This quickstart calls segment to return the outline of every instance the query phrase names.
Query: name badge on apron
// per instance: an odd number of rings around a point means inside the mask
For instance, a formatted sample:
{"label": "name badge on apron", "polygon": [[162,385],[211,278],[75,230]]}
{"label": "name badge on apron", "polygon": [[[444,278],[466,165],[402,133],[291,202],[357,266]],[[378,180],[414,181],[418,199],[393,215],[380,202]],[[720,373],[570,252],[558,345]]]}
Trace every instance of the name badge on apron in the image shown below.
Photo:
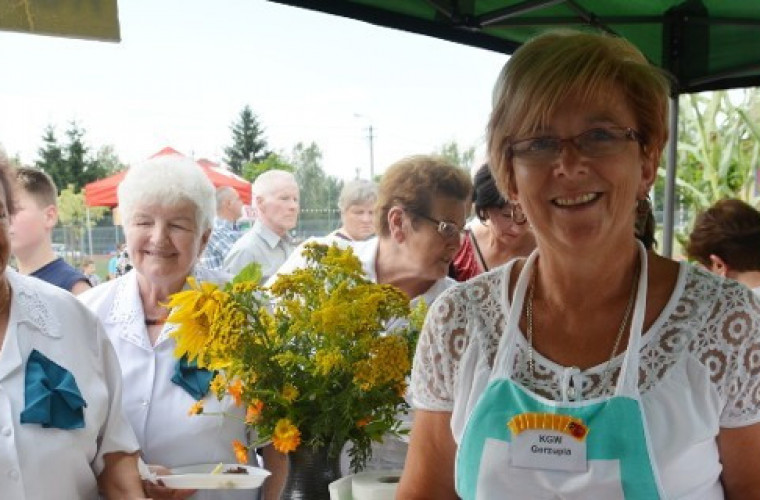
{"label": "name badge on apron", "polygon": [[512,466],[523,468],[577,472],[584,472],[588,470],[586,438],[588,429],[581,420],[570,416],[547,413],[524,413],[514,416],[507,425],[512,433],[511,450],[510,457]]}

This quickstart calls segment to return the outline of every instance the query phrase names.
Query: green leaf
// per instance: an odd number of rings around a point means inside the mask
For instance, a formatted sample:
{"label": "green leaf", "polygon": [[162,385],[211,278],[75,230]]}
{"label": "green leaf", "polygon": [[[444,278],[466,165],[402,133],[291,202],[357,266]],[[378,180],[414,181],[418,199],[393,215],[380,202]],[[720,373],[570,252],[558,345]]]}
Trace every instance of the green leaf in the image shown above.
{"label": "green leaf", "polygon": [[259,263],[253,262],[246,266],[233,278],[232,282],[233,284],[245,282],[250,282],[257,283],[261,280],[262,276],[261,267]]}

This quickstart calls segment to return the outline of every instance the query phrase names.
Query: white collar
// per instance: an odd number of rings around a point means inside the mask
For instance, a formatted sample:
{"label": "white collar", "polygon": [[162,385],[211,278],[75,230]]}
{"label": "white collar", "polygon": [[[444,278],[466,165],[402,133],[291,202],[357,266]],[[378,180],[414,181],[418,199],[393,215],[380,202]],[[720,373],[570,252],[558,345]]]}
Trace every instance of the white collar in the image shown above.
{"label": "white collar", "polygon": [[167,339],[172,331],[176,329],[177,325],[170,323],[164,324],[160,334],[156,340],[155,345],[151,347],[145,324],[145,315],[140,296],[136,270],[132,269],[125,275],[117,279],[116,288],[111,306],[103,321],[105,325],[112,325],[116,326],[119,337],[147,350],[151,350]]}
{"label": "white collar", "polygon": [[59,321],[52,312],[48,304],[42,298],[37,290],[38,278],[24,276],[9,268],[5,269],[6,276],[11,287],[12,299],[10,321],[29,324],[45,335],[52,338],[62,338],[62,331]]}

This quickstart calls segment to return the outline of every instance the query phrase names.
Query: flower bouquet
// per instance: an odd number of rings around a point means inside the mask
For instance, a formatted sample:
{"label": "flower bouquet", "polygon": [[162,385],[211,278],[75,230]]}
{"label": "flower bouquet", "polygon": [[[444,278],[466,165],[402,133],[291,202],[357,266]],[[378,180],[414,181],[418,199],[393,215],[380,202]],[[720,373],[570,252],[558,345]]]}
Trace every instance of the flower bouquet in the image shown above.
{"label": "flower bouquet", "polygon": [[[176,356],[185,356],[200,367],[218,371],[211,384],[211,389],[219,399],[229,394],[246,409],[246,423],[258,431],[259,444],[270,441],[279,452],[288,453],[300,446],[327,447],[331,456],[337,457],[347,440],[353,444],[350,452],[352,469],[361,470],[371,454],[371,443],[386,434],[400,432],[398,414],[409,410],[404,396],[416,339],[425,313],[425,303],[411,311],[407,297],[396,287],[369,282],[352,250],[310,243],[303,251],[306,267],[279,276],[269,288],[258,286],[258,271],[249,266],[222,290],[210,283],[196,283],[189,277],[191,289],[173,295],[168,305],[173,308],[168,320],[180,325],[173,333],[177,341]],[[234,445],[240,462],[247,460],[249,447],[237,441]],[[190,412],[202,413],[202,403],[197,403]],[[389,330],[390,322],[404,326]]]}

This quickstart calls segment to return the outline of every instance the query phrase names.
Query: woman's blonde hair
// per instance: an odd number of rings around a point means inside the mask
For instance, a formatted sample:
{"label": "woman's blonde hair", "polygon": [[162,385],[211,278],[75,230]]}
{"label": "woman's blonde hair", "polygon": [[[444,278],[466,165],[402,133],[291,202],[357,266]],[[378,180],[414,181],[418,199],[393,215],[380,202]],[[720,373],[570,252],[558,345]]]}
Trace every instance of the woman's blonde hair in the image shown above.
{"label": "woman's blonde hair", "polygon": [[657,163],[668,136],[667,120],[669,81],[660,69],[650,64],[639,50],[626,40],[613,36],[566,30],[558,30],[543,34],[527,42],[515,52],[501,71],[493,92],[493,107],[487,130],[487,141],[492,172],[502,193],[508,193],[513,181],[511,161],[507,154],[509,143],[513,139],[529,136],[542,128],[566,98],[576,98],[588,103],[607,98],[614,89],[621,90],[636,118],[635,128],[641,134],[643,151]]}

